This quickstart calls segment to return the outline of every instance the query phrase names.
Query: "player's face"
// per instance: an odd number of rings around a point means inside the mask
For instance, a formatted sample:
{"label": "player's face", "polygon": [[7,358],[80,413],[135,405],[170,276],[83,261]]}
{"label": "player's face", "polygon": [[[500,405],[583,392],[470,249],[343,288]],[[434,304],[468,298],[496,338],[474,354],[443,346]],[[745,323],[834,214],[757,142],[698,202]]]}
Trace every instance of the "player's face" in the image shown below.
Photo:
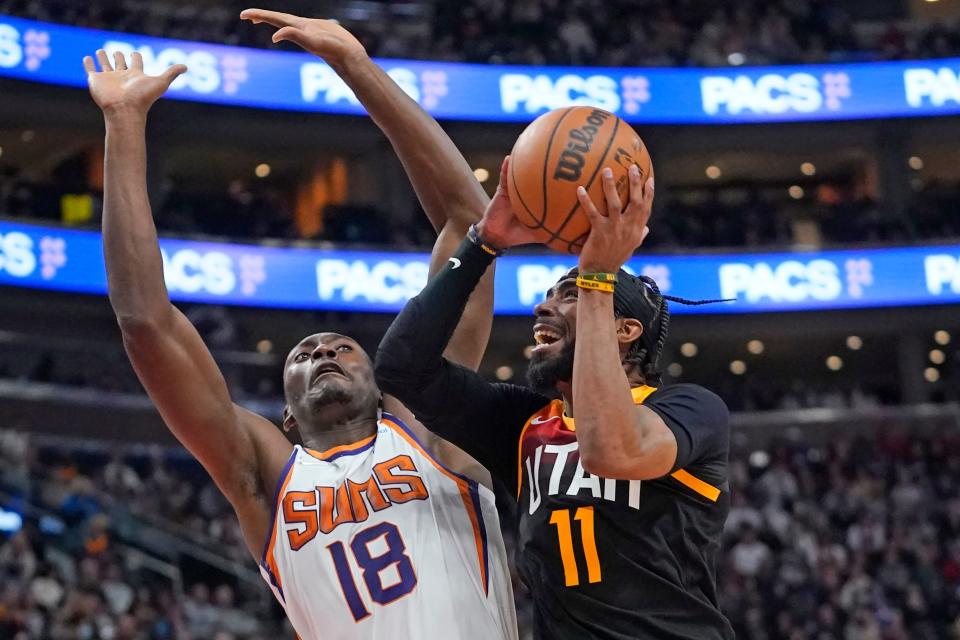
{"label": "player's face", "polygon": [[542,392],[549,392],[555,389],[557,382],[568,381],[572,378],[573,358],[575,344],[577,313],[577,304],[579,291],[574,279],[564,279],[549,290],[545,300],[534,308],[535,319],[533,330],[535,344],[528,369],[528,380],[532,387]]}
{"label": "player's face", "polygon": [[375,403],[377,394],[371,361],[363,349],[351,338],[335,333],[321,333],[305,338],[291,351],[286,360],[284,376],[284,389],[287,402],[296,417],[302,422],[302,417],[335,405],[357,405],[358,409],[372,398]]}

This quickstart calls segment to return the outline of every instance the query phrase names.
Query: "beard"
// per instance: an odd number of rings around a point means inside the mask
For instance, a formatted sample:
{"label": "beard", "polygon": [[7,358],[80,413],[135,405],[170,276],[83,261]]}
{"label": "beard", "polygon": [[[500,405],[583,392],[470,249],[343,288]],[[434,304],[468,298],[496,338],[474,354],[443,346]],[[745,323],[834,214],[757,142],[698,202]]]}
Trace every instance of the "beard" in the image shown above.
{"label": "beard", "polygon": [[354,395],[346,385],[326,383],[321,385],[311,391],[308,397],[311,407],[315,410],[320,410],[325,407],[336,404],[345,405],[349,404],[354,401]]}
{"label": "beard", "polygon": [[574,359],[575,345],[572,341],[564,344],[560,351],[556,355],[548,356],[534,352],[527,369],[527,380],[530,387],[538,393],[549,396],[557,395],[556,384],[561,381],[568,381],[572,379]]}

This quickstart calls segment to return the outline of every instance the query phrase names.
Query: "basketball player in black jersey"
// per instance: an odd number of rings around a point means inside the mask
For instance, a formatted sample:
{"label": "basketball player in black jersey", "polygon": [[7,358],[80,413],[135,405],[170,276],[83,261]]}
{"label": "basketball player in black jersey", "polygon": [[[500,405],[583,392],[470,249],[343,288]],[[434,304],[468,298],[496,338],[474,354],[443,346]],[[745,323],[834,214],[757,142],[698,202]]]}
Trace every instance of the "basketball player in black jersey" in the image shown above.
{"label": "basketball player in black jersey", "polygon": [[[636,167],[630,171],[630,201],[623,211],[611,173],[602,171],[607,213],[601,215],[582,189],[579,200],[591,219],[592,231],[579,257],[579,267],[560,280],[535,309],[534,350],[528,374],[532,388],[487,382],[475,372],[446,360],[441,356],[474,287],[502,248],[533,242],[527,230],[514,218],[506,191],[507,158],[495,199],[443,271],[401,311],[379,347],[375,371],[382,390],[399,398],[431,430],[459,445],[517,491],[519,503],[519,569],[533,596],[537,639],[626,638],[712,640],[733,638],[732,628],[717,606],[715,562],[729,505],[727,464],[729,443],[728,411],[722,400],[702,387],[684,383],[661,388],[657,365],[670,324],[666,301],[651,278],[632,277],[620,268],[645,238],[653,197],[653,180],[643,185]],[[615,285],[595,274],[616,274]]]}

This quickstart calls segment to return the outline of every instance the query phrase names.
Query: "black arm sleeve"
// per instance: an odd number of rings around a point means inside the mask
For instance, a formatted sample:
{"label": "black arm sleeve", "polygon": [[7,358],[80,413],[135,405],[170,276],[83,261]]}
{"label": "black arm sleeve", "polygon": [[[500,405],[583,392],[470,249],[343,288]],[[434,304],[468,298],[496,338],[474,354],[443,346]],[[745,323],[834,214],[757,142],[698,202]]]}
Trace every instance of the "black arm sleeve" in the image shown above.
{"label": "black arm sleeve", "polygon": [[515,482],[517,447],[517,438],[525,421],[550,400],[523,387],[489,383],[474,371],[447,361],[442,355],[459,322],[471,293],[492,261],[492,257],[468,240],[464,240],[450,261],[427,285],[422,292],[408,302],[389,328],[379,346],[375,361],[375,375],[381,391],[396,397],[430,430],[460,447],[479,461],[496,477],[508,483]]}
{"label": "black arm sleeve", "polygon": [[692,384],[676,384],[660,389],[650,396],[643,406],[648,407],[659,415],[674,434],[677,442],[677,458],[672,471],[693,465],[714,457],[726,458],[729,444],[729,412],[723,400],[705,388]]}

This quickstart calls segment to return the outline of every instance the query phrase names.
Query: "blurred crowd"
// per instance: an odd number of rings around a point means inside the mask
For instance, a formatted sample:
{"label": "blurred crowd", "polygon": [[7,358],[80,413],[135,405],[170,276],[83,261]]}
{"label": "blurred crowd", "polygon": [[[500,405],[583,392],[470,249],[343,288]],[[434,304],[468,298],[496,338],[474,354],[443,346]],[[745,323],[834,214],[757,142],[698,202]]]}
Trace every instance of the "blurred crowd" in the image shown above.
{"label": "blurred crowd", "polygon": [[[176,529],[211,552],[250,564],[234,515],[214,486],[193,461],[178,465],[178,459],[157,448],[144,455],[123,455],[88,450],[32,446],[24,432],[0,431],[0,491],[12,497],[4,506],[12,513],[27,504],[47,510],[45,516],[25,518],[23,527],[0,536],[0,637],[15,640],[264,640],[277,637],[282,624],[275,606],[263,613],[263,599],[241,602],[236,582],[213,570],[191,569],[192,584],[187,585],[179,573],[172,575],[155,570],[166,558],[149,547],[133,555],[115,521],[124,521],[127,531],[131,526],[158,525]],[[143,520],[131,520],[129,511]],[[157,555],[153,563],[142,560]]]}
{"label": "blurred crowd", "polygon": [[514,3],[500,0],[473,0],[455,3],[435,2],[435,17],[427,48],[393,42],[387,34],[374,50],[388,49],[387,54],[398,55],[405,49],[426,57],[477,62],[530,64],[565,64],[611,66],[718,66],[938,57],[956,55],[960,50],[960,37],[953,25],[934,25],[904,30],[892,24],[881,34],[867,34],[855,28],[853,17],[843,4],[826,0],[794,0],[730,2],[691,0],[639,3],[629,0],[522,0]]}
{"label": "blurred crowd", "polygon": [[840,435],[826,446],[814,446],[800,441],[732,457],[733,504],[726,528],[724,551],[718,574],[723,606],[742,640],[828,640],[943,640],[960,638],[960,436],[955,430],[924,437],[904,430],[853,438]]}
{"label": "blurred crowd", "polygon": [[[573,64],[615,66],[714,66],[943,57],[960,55],[960,32],[956,24],[898,25],[892,21],[882,28],[860,24],[843,3],[815,0],[751,1],[732,3],[715,0],[655,0],[639,3],[634,0],[474,0],[449,2],[426,0],[408,3],[368,2],[328,7],[354,30],[374,56],[520,64]],[[240,23],[237,15],[247,4],[234,0],[214,4],[96,0],[80,3],[63,0],[0,0],[0,12],[62,23],[175,38],[271,48],[271,30]],[[271,8],[292,12],[321,11],[325,8],[293,0],[279,0]]]}
{"label": "blurred crowd", "polygon": [[[154,215],[159,229],[172,234],[206,235],[233,238],[295,238],[296,234],[290,202],[281,192],[257,182],[234,180],[221,191],[198,191],[176,190],[165,184],[164,192],[156,198]],[[12,167],[0,170],[0,215],[55,221],[71,226],[99,226],[102,207],[102,194],[94,191],[75,179],[40,182],[27,178]]]}
{"label": "blurred crowd", "polygon": [[[19,338],[0,344],[0,379],[98,391],[107,393],[144,395],[143,389],[119,342],[112,340],[115,336],[74,340],[59,337],[53,345],[48,339],[38,339],[19,333]],[[239,401],[260,401],[273,402],[281,406],[282,357],[253,353],[252,339],[230,309],[220,305],[183,305],[183,310],[217,360],[233,397]],[[281,350],[293,345],[280,345]]]}
{"label": "blurred crowd", "polygon": [[[432,245],[435,233],[422,213],[410,224],[389,215],[375,207],[355,204],[329,205],[323,209],[323,229],[307,239],[296,229],[290,194],[260,181],[233,180],[221,189],[211,187],[205,190],[177,189],[168,181],[152,203],[155,221],[159,230],[169,235],[198,236],[232,239],[306,239],[346,244],[389,245],[396,247],[420,247]],[[64,224],[68,226],[99,228],[102,209],[102,194],[72,180],[60,181],[55,179],[40,181],[30,179],[12,167],[0,168],[0,217],[30,219]]]}
{"label": "blurred crowd", "polygon": [[[733,411],[785,411],[814,408],[863,410],[884,406],[895,406],[903,402],[903,388],[893,379],[866,380],[856,376],[826,379],[811,379],[783,369],[775,375],[734,375],[727,372],[722,361],[709,374],[715,390]],[[5,345],[0,350],[0,381],[47,384],[62,389],[70,388],[112,394],[125,394],[119,397],[142,396],[143,390],[122,350],[114,343],[89,341],[81,347],[47,340],[43,349],[35,349],[32,345],[22,349]],[[200,328],[207,344],[213,346],[232,398],[241,403],[256,406],[270,415],[279,416],[283,406],[281,361],[277,357],[269,364],[242,363],[243,357],[228,363],[223,352],[217,350],[216,334],[235,331],[238,325],[228,310],[222,307],[194,305],[186,308],[188,317]],[[942,368],[943,382],[928,400],[934,403],[960,402],[960,387],[954,383],[960,380],[960,360],[951,352]],[[512,382],[523,383],[522,365],[518,364]],[[164,499],[180,500],[179,494],[172,490]],[[252,353],[236,350],[233,354],[248,356]]]}
{"label": "blurred crowd", "polygon": [[[644,247],[656,249],[787,246],[794,244],[892,243],[960,237],[960,184],[929,181],[912,194],[904,210],[896,210],[871,198],[856,194],[852,188],[821,187],[830,197],[819,195],[798,201],[784,197],[785,189],[765,189],[756,184],[748,188],[677,190],[669,192],[658,201],[654,229]],[[242,239],[299,239],[289,200],[283,193],[255,182],[235,180],[221,192],[192,192],[169,189],[154,202],[156,223],[162,234],[195,235]],[[57,222],[72,226],[99,228],[102,194],[31,181],[11,170],[0,172],[0,216]],[[404,247],[431,247],[436,236],[423,214],[395,217],[375,207],[345,204],[325,207],[323,229],[309,240],[361,245]]]}
{"label": "blurred crowd", "polygon": [[922,190],[914,191],[904,209],[899,211],[870,197],[856,194],[853,190],[824,187],[831,195],[799,201],[775,198],[756,187],[744,191],[716,189],[689,194],[668,193],[664,204],[657,210],[645,248],[678,249],[708,247],[762,247],[801,244],[897,243],[960,237],[960,219],[956,214],[960,201],[960,185],[929,182]]}
{"label": "blurred crowd", "polygon": [[[954,430],[924,435],[903,425],[864,437],[839,434],[824,445],[791,438],[762,447],[738,447],[731,455],[732,507],[725,531],[717,575],[722,606],[742,640],[955,640],[960,638],[960,434]],[[186,503],[235,537],[218,539],[211,531],[189,531],[212,549],[236,548],[243,556],[235,519],[197,465],[169,452],[112,454],[29,444],[22,432],[0,432],[1,489],[30,485],[29,495],[48,494],[48,478],[72,476],[55,509],[69,527],[82,532],[78,544],[59,544],[32,524],[0,538],[0,637],[22,640],[35,638],[217,640],[276,638],[263,625],[276,623],[261,617],[256,629],[229,585],[199,581],[177,587],[126,561],[114,547],[108,516],[111,502],[144,503],[160,518],[187,524],[182,505]],[[517,589],[522,638],[526,638],[529,602],[523,588]],[[171,499],[150,497],[164,491],[179,496]]]}
{"label": "blurred crowd", "polygon": [[[903,385],[898,376],[885,371],[841,375],[815,376],[783,366],[774,371],[736,375],[728,371],[727,362],[723,358],[708,365],[700,374],[733,411],[788,411],[813,408],[866,410],[886,406],[896,406],[905,402]],[[126,399],[136,395],[145,399],[143,389],[120,344],[118,335],[107,335],[76,340],[59,337],[36,337],[18,330],[8,330],[0,349],[0,381],[49,385],[52,392],[57,393],[71,389],[93,392],[98,396]],[[282,364],[284,355],[291,344],[270,344],[271,353],[258,352],[262,338],[229,307],[203,304],[180,304],[183,310],[215,357],[234,400],[253,407],[269,416],[279,417],[283,407]],[[932,388],[927,401],[937,404],[960,402],[960,350],[942,345],[930,345],[941,350],[944,360],[939,363],[940,384]],[[673,339],[668,344],[668,355],[662,363],[668,382],[690,381],[681,370],[676,379],[672,378],[673,364],[686,361],[679,352],[681,339]],[[523,384],[526,363],[518,358],[510,361],[512,382]],[[346,327],[357,317],[349,314],[321,321],[319,326]],[[821,368],[823,354],[814,349],[796,365],[808,366],[813,362]],[[523,345],[524,336],[515,334],[511,339]],[[925,360],[929,347],[920,345],[919,350]],[[177,499],[177,491],[165,493],[167,499]],[[493,375],[494,362],[488,362],[488,375]]]}

